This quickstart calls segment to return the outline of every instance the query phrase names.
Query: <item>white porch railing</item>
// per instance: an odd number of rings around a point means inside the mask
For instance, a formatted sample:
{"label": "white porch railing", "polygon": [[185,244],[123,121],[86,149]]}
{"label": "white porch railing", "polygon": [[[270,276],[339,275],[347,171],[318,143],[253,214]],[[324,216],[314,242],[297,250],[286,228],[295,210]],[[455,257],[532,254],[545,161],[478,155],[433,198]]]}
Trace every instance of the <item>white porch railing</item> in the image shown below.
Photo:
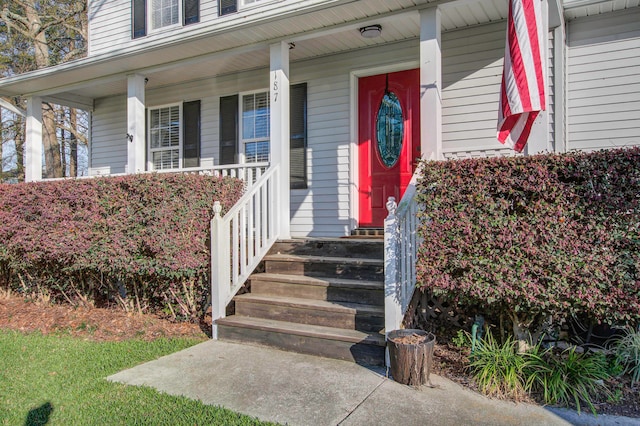
{"label": "white porch railing", "polygon": [[[245,181],[248,189],[257,179],[257,178],[267,170],[269,166],[269,162],[259,162],[254,163],[232,164],[224,165],[210,166],[187,168],[158,170],[141,172],[142,173],[197,173],[202,175],[219,176],[226,176],[238,178]],[[47,178],[42,180],[50,181],[74,179],[86,179],[109,176],[109,177],[129,175],[126,173],[100,174],[99,173],[88,176],[69,177],[59,178]]]}
{"label": "white porch railing", "polygon": [[389,197],[386,205],[389,213],[384,223],[384,227],[385,301],[385,333],[401,328],[402,321],[412,298],[416,287],[416,269],[417,249],[420,243],[417,233],[417,218],[418,204],[416,200],[416,184],[421,172],[421,167],[419,166],[412,178],[401,201],[397,205],[394,197]]}
{"label": "white porch railing", "polygon": [[225,317],[226,307],[268,251],[279,236],[277,216],[279,212],[280,198],[283,194],[279,194],[279,166],[272,166],[263,174],[259,174],[255,182],[238,202],[221,218],[222,207],[219,201],[214,202],[214,216],[211,222],[211,258],[212,272],[211,276],[212,296],[212,337],[217,340],[217,329],[216,320]]}
{"label": "white porch railing", "polygon": [[269,168],[269,162],[260,162],[258,163],[253,163],[233,164],[213,166],[192,168],[173,169],[159,170],[154,172],[161,173],[197,173],[202,175],[221,176],[226,176],[238,178],[246,182],[248,188]]}

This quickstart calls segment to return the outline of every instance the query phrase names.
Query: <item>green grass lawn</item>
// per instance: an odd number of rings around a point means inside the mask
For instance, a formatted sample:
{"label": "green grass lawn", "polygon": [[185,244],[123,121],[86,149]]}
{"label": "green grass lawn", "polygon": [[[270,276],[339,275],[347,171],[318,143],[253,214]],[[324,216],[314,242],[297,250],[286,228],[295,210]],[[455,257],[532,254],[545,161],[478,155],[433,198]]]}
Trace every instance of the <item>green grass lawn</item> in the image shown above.
{"label": "green grass lawn", "polygon": [[135,387],[106,381],[106,377],[127,368],[187,348],[198,341],[185,339],[162,339],[154,341],[92,342],[66,336],[44,336],[38,333],[29,334],[0,330],[0,424],[7,425],[125,425],[260,425],[267,424],[222,408],[204,405],[200,402],[161,393],[146,387]]}

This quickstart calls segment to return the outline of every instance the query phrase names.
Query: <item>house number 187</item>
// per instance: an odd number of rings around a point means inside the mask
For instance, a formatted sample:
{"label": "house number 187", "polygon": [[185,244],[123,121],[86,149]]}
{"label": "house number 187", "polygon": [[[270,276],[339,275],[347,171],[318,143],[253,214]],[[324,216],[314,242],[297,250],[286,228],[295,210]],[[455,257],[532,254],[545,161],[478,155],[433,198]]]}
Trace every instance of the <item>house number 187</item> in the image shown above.
{"label": "house number 187", "polygon": [[276,71],[274,71],[274,75],[273,88],[272,88],[274,96],[274,103],[276,103],[278,98],[279,91],[278,80],[278,75]]}

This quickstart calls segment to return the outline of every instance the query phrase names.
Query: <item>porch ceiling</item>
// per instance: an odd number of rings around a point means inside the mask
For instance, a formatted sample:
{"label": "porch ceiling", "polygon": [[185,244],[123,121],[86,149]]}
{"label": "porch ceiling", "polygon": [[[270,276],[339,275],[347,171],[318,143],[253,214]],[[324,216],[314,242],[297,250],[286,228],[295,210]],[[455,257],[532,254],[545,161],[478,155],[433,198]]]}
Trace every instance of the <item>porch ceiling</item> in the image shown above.
{"label": "porch ceiling", "polygon": [[568,0],[564,0],[563,5],[565,10],[564,15],[567,20],[572,20],[578,18],[615,11],[629,9],[640,6],[640,0]]}
{"label": "porch ceiling", "polygon": [[[247,25],[238,26],[222,31],[208,29],[188,39],[170,39],[156,45],[151,41],[142,48],[86,58],[59,66],[54,70],[39,70],[0,81],[0,95],[9,96],[31,94],[56,97],[60,101],[90,102],[94,99],[127,92],[126,74],[140,73],[149,78],[148,90],[245,70],[269,67],[269,44],[282,40],[295,43],[295,48],[290,53],[291,62],[411,39],[419,37],[419,9],[429,6],[432,0],[368,0],[363,1],[337,1],[332,7],[294,13]],[[443,32],[480,24],[507,19],[507,0],[456,0],[440,2],[442,9],[441,21]],[[370,24],[383,25],[382,35],[374,39],[367,39],[360,36],[358,28]]]}

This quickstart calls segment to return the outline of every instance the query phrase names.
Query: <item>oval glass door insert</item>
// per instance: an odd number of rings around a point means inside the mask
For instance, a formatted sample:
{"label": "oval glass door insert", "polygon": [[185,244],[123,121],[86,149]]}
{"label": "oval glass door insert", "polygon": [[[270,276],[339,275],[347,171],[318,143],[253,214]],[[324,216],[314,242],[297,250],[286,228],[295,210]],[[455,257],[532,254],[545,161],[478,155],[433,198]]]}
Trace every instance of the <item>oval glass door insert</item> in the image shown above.
{"label": "oval glass door insert", "polygon": [[376,127],[377,147],[382,163],[389,168],[394,166],[398,161],[402,147],[404,132],[404,126],[402,110],[398,97],[392,92],[386,92],[381,102],[378,112],[376,122]]}

